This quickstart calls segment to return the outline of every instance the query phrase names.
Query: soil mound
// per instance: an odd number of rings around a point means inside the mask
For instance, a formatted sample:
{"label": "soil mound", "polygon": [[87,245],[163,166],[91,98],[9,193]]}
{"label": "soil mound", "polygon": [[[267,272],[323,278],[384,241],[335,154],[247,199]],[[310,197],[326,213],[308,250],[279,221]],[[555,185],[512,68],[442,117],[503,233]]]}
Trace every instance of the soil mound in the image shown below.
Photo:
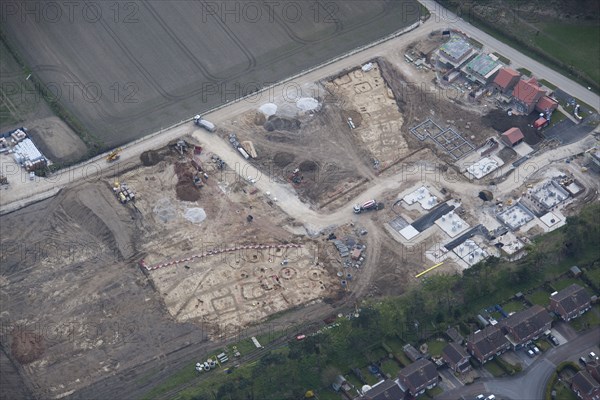
{"label": "soil mound", "polygon": [[159,163],[163,158],[157,151],[153,150],[149,150],[142,153],[140,156],[141,161],[144,166],[153,166]]}
{"label": "soil mound", "polygon": [[282,168],[288,165],[294,161],[295,157],[295,155],[291,153],[285,152],[280,152],[276,154],[275,155],[273,159],[273,160],[276,166]]}
{"label": "soil mound", "polygon": [[163,198],[156,202],[155,206],[153,210],[154,212],[161,221],[165,223],[172,221],[176,218],[176,212],[175,208],[172,204],[168,198]]}
{"label": "soil mound", "polygon": [[493,196],[492,192],[487,190],[482,190],[484,191],[479,192],[479,198],[483,200],[484,201],[489,201],[493,200]]}
{"label": "soil mound", "polygon": [[271,116],[276,114],[278,108],[276,104],[270,103],[266,103],[259,107],[259,111],[265,115],[267,116]]}
{"label": "soil mound", "polygon": [[310,111],[317,110],[321,107],[319,101],[313,98],[301,98],[297,100],[296,105],[298,108],[304,111]]}
{"label": "soil mound", "polygon": [[257,112],[254,117],[254,124],[258,126],[260,126],[264,125],[266,121],[266,117],[263,113],[259,112]]}
{"label": "soil mound", "polygon": [[279,117],[270,117],[264,125],[264,127],[267,131],[271,132],[275,130],[284,131],[295,131],[299,129],[301,125],[299,120],[294,119],[290,119]]}
{"label": "soil mound", "polygon": [[198,188],[193,184],[194,176],[194,172],[187,163],[176,163],[175,166],[175,172],[178,178],[178,182],[176,186],[176,192],[178,200],[193,202],[199,200],[200,196],[200,192]]}
{"label": "soil mound", "polygon": [[30,363],[40,358],[44,353],[45,349],[45,345],[43,336],[29,330],[17,330],[12,336],[11,352],[15,359],[22,365]]}
{"label": "soil mound", "polygon": [[176,192],[178,200],[193,202],[199,200],[200,194],[197,188],[191,183],[183,182],[179,182],[176,186]]}
{"label": "soil mound", "polygon": [[198,224],[205,220],[206,218],[206,214],[203,208],[187,208],[184,214],[184,218],[189,221],[193,223]]}
{"label": "soil mound", "polygon": [[318,169],[318,165],[316,162],[308,160],[301,162],[299,166],[300,171],[305,172],[312,172],[317,170]]}

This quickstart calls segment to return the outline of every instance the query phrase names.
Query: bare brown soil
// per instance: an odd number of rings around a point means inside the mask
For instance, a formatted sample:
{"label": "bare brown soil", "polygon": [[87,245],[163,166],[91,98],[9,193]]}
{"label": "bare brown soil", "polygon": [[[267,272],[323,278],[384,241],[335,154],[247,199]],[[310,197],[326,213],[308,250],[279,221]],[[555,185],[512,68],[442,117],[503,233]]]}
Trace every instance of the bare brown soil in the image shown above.
{"label": "bare brown soil", "polygon": [[176,191],[178,199],[183,201],[194,202],[200,199],[200,189],[194,185],[193,180],[198,174],[189,163],[177,162],[174,167],[177,178]]}
{"label": "bare brown soil", "polygon": [[28,364],[42,357],[46,349],[44,339],[42,335],[31,330],[16,330],[12,335],[12,342],[11,353],[18,362],[23,365]]}

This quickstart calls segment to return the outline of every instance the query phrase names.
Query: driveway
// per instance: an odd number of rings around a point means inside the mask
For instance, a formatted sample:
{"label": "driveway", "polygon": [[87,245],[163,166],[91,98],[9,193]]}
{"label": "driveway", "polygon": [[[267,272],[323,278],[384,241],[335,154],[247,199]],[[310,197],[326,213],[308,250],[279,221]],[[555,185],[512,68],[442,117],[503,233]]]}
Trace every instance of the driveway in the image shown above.
{"label": "driveway", "polygon": [[484,379],[477,383],[440,394],[437,398],[442,399],[454,400],[464,398],[473,398],[481,393],[492,393],[501,398],[516,400],[537,400],[543,398],[547,382],[557,365],[566,360],[576,362],[578,358],[598,348],[598,339],[600,335],[600,327],[596,327],[560,346],[551,349],[536,358],[530,366],[517,376],[504,378]]}

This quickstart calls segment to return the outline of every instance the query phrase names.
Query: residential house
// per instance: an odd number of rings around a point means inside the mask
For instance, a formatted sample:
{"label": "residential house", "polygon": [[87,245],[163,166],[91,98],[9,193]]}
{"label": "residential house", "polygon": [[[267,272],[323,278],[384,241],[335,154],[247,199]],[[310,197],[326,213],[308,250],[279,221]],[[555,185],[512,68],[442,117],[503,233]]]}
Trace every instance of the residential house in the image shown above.
{"label": "residential house", "polygon": [[563,320],[568,321],[581,315],[591,308],[591,297],[584,287],[577,284],[573,284],[564,289],[551,295],[549,308],[561,317]]}
{"label": "residential house", "polygon": [[552,318],[546,309],[539,305],[535,305],[525,310],[518,312],[512,315],[504,321],[504,328],[507,337],[514,349],[518,349],[527,343],[540,337],[545,332],[551,329]]}
{"label": "residential house", "polygon": [[402,369],[399,373],[399,382],[407,391],[411,396],[415,397],[436,386],[438,381],[438,375],[436,367],[432,362],[426,359],[419,359],[419,360]]}
{"label": "residential house", "polygon": [[535,110],[542,113],[552,112],[558,108],[559,102],[554,99],[548,96],[544,96],[540,98],[535,107]]}
{"label": "residential house", "polygon": [[509,147],[513,147],[520,143],[524,141],[524,135],[520,129],[515,127],[509,129],[502,134],[500,139],[505,145]]}
{"label": "residential house", "polygon": [[533,112],[536,105],[541,97],[545,95],[545,91],[539,87],[536,79],[533,77],[527,80],[519,80],[513,90],[513,97],[515,104],[515,108],[520,112],[527,114]]}
{"label": "residential house", "polygon": [[494,75],[501,69],[502,65],[498,62],[497,57],[489,54],[479,54],[467,63],[462,70],[470,81],[484,85],[488,83]]}
{"label": "residential house", "polygon": [[503,94],[510,94],[514,87],[520,79],[520,74],[516,71],[508,67],[504,67],[499,70],[492,83],[492,87],[493,87],[497,90]]}
{"label": "residential house", "polygon": [[441,46],[438,53],[440,60],[454,68],[459,66],[471,56],[474,52],[473,47],[469,44],[467,40],[459,36],[454,36]]}
{"label": "residential house", "polygon": [[577,394],[577,396],[583,400],[600,400],[600,383],[595,380],[590,374],[585,371],[581,371],[572,377],[571,386],[572,390]]}
{"label": "residential house", "polygon": [[400,386],[398,380],[384,380],[376,384],[369,389],[365,391],[363,395],[357,398],[357,400],[404,400],[406,396],[405,392]]}
{"label": "residential house", "polygon": [[449,327],[446,331],[446,335],[454,342],[458,344],[462,344],[464,340],[463,336],[461,335],[455,327]]}
{"label": "residential house", "polygon": [[498,325],[489,325],[482,330],[477,331],[468,336],[467,341],[467,351],[477,360],[482,364],[492,359],[494,356],[499,355],[510,349],[510,343]]}
{"label": "residential house", "polygon": [[456,372],[460,372],[462,373],[468,371],[471,367],[469,361],[470,356],[465,350],[464,348],[456,343],[450,343],[442,350],[442,356],[450,368]]}
{"label": "residential house", "polygon": [[586,368],[587,372],[597,381],[600,382],[600,362],[595,360],[592,360],[587,363]]}

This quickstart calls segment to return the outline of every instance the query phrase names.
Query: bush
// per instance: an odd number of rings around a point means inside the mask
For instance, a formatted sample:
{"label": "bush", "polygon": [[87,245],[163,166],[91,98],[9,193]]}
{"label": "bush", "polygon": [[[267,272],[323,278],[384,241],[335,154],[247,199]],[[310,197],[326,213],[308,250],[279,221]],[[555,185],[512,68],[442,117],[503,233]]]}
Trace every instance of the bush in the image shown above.
{"label": "bush", "polygon": [[553,372],[549,380],[545,390],[545,397],[544,395],[545,400],[552,400],[552,392],[553,388],[557,381],[558,376],[557,372]]}
{"label": "bush", "polygon": [[566,361],[561,363],[557,366],[556,371],[557,373],[561,373],[564,370],[568,368],[572,369],[577,372],[581,370],[580,369],[578,365],[574,362],[568,361]]}
{"label": "bush", "polygon": [[501,358],[497,356],[496,360],[501,369],[507,374],[509,375],[513,375],[521,371],[522,367],[519,365],[515,366],[507,362]]}

